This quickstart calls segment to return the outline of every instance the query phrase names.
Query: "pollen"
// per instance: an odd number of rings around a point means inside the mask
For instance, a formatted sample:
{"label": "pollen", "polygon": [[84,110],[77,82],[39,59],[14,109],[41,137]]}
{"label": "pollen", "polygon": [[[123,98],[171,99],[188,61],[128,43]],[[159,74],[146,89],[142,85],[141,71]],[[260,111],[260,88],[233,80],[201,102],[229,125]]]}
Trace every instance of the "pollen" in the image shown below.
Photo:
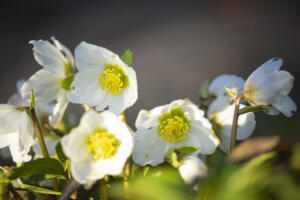
{"label": "pollen", "polygon": [[128,77],[125,73],[123,69],[117,65],[113,65],[105,64],[105,68],[102,72],[99,77],[98,83],[100,86],[102,90],[106,90],[107,93],[116,95],[129,85],[129,81]]}
{"label": "pollen", "polygon": [[88,151],[91,153],[94,160],[105,159],[107,159],[111,157],[116,153],[118,148],[120,144],[117,138],[112,134],[106,130],[104,129],[96,129],[93,134],[90,135],[86,141],[86,146]]}
{"label": "pollen", "polygon": [[183,112],[181,108],[174,108],[169,112],[162,115],[159,120],[160,120],[159,131],[160,136],[168,142],[175,143],[179,141],[184,140],[189,130],[189,123]]}

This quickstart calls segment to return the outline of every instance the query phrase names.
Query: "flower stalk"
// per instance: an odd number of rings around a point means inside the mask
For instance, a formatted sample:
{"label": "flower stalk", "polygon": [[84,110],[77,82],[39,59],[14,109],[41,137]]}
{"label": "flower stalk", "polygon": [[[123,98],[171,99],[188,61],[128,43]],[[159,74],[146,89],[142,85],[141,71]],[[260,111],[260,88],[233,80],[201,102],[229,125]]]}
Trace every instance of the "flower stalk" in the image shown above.
{"label": "flower stalk", "polygon": [[[34,106],[31,110],[30,108],[30,112],[32,119],[34,128],[42,151],[43,157],[46,158],[50,157],[47,149],[43,135],[40,127],[38,119],[36,113]],[[56,191],[60,191],[60,188],[56,180],[54,178],[52,181],[53,186]]]}
{"label": "flower stalk", "polygon": [[106,181],[105,176],[102,180],[101,178],[100,185],[100,190],[101,196],[101,200],[108,200],[108,193],[106,183]]}
{"label": "flower stalk", "polygon": [[240,101],[244,98],[243,94],[239,96],[235,99],[235,105],[233,121],[232,125],[231,136],[230,146],[230,150],[231,152],[234,147],[235,147],[237,134],[238,123],[239,113]]}

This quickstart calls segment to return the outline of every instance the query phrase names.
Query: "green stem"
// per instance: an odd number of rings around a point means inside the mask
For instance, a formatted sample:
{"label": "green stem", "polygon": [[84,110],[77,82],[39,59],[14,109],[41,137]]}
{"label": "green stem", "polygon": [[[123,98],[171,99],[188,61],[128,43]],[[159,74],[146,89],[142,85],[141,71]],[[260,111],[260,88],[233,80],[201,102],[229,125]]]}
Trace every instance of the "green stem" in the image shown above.
{"label": "green stem", "polygon": [[106,181],[104,177],[102,180],[101,178],[100,185],[101,199],[102,200],[108,200],[108,193],[106,183]]}
{"label": "green stem", "polygon": [[230,150],[231,152],[234,147],[235,147],[236,141],[237,132],[238,124],[239,112],[240,102],[243,98],[243,95],[239,96],[235,99],[235,105],[233,121],[232,126],[231,135]]}
{"label": "green stem", "polygon": [[[38,138],[39,143],[43,154],[43,157],[46,158],[50,157],[47,149],[43,135],[41,130],[37,116],[34,108],[33,107],[30,111],[33,123],[34,128],[37,136]],[[52,181],[53,186],[56,191],[60,191],[60,188],[56,180],[54,178]]]}

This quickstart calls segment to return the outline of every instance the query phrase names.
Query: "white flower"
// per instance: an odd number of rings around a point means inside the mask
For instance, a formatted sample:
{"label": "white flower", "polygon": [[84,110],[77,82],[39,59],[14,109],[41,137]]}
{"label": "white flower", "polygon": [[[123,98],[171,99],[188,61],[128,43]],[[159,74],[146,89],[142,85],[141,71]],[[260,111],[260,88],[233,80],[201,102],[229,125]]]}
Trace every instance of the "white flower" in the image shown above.
{"label": "white flower", "polygon": [[80,42],[82,43],[76,47],[75,52],[76,67],[79,71],[75,76],[74,82],[72,84],[73,90],[68,93],[68,97],[71,102],[74,103],[86,104],[93,107],[94,106],[97,111],[101,111],[107,107],[112,113],[119,114],[126,109],[134,104],[137,99],[137,85],[136,74],[132,67],[127,66],[119,57],[119,56],[104,48],[84,42]]}
{"label": "white flower", "polygon": [[207,175],[208,170],[206,164],[196,155],[189,155],[183,159],[182,163],[179,167],[178,169],[181,176],[186,183],[192,183],[198,179],[203,177]]}
{"label": "white flower", "polygon": [[243,78],[233,75],[224,74],[217,77],[213,80],[209,87],[209,92],[217,96],[217,97],[220,96],[227,95],[228,97],[228,94],[225,89],[224,86],[225,86],[230,89],[234,89],[234,88],[238,91],[238,95],[240,95],[242,93],[244,85],[244,81],[245,82]]}
{"label": "white flower", "polygon": [[204,118],[204,112],[189,100],[185,99],[186,100],[177,100],[170,103],[170,104],[157,107],[149,111],[141,110],[135,123],[137,130],[134,136],[135,144],[133,152],[133,161],[140,165],[146,165],[148,164],[154,166],[164,162],[165,155],[169,150],[184,147],[198,147],[201,154],[212,154],[215,150],[219,142],[218,138],[212,133],[212,127],[209,121]]}
{"label": "white flower", "polygon": [[[35,104],[35,108],[39,121],[40,119],[40,124],[41,126],[49,120],[45,120],[49,117],[48,116],[52,114],[54,108],[54,104],[52,103],[42,103],[38,102]],[[21,89],[23,85],[26,81],[22,79],[22,80],[17,81],[17,90],[18,92],[14,94],[9,98],[8,103],[8,104],[18,106],[30,107],[30,102],[29,102],[22,98],[21,93]]]}
{"label": "white flower", "polygon": [[70,51],[64,46],[55,39],[55,38],[51,38],[54,44],[47,41],[41,40],[36,41],[34,40],[29,42],[33,45],[33,51],[35,59],[44,69],[39,70],[35,74],[31,76],[29,80],[24,83],[21,90],[22,97],[28,101],[30,101],[31,94],[31,90],[34,89],[35,98],[36,102],[50,102],[56,100],[57,102],[54,108],[52,116],[51,115],[49,119],[51,125],[54,126],[61,120],[69,102],[66,96],[67,91],[71,89],[70,86],[72,81],[74,77],[71,72],[74,65],[74,60]]}
{"label": "white flower", "polygon": [[62,138],[62,145],[64,153],[70,158],[71,162],[70,166],[72,174],[75,180],[82,184],[88,184],[102,178],[107,175],[117,175],[122,172],[125,162],[132,152],[133,144],[132,132],[125,123],[121,121],[118,117],[109,111],[105,111],[100,114],[92,110],[90,110],[83,115],[79,126],[73,129],[70,134]]}
{"label": "white flower", "polygon": [[32,156],[28,155],[28,154],[33,143],[33,137],[34,131],[32,121],[26,111],[22,108],[16,106],[5,104],[0,104],[0,148],[9,147],[12,157],[14,162],[19,163],[26,162],[30,160]]}
{"label": "white flower", "polygon": [[[213,125],[215,133],[221,138],[221,144],[219,145],[220,149],[226,153],[230,153],[230,146],[231,132],[233,120],[235,105],[231,103],[230,97],[225,96],[221,96],[214,100],[211,104],[208,110],[208,117]],[[254,132],[256,122],[254,113],[250,112],[245,114],[240,115],[238,121],[237,136],[236,140],[243,140],[249,137]],[[240,103],[240,109],[246,106]]]}
{"label": "white flower", "polygon": [[252,106],[261,105],[269,106],[269,110],[268,114],[273,115],[278,115],[280,111],[282,113],[287,117],[291,117],[293,112],[295,112],[297,108],[296,105],[291,98],[287,96],[290,92],[293,86],[293,82],[294,78],[289,72],[285,71],[279,70],[281,68],[283,61],[281,58],[272,58],[262,65],[251,74],[246,81],[244,87],[244,97]]}

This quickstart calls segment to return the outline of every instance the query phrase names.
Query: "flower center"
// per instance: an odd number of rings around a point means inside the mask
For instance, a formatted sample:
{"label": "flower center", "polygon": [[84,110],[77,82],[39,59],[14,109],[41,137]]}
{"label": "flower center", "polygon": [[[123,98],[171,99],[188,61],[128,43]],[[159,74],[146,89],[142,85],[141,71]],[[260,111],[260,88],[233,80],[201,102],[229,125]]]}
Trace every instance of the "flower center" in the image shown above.
{"label": "flower center", "polygon": [[86,142],[87,150],[91,153],[94,160],[105,159],[107,159],[113,156],[116,152],[120,144],[118,140],[115,136],[104,129],[96,129],[93,134],[91,134],[88,138]]}
{"label": "flower center", "polygon": [[243,93],[244,97],[249,103],[254,104],[255,104],[255,102],[257,91],[258,90],[255,86],[251,85],[249,86],[246,81],[244,88],[244,92]]}
{"label": "flower center", "polygon": [[189,124],[188,120],[185,116],[184,113],[181,108],[174,108],[169,112],[162,115],[159,119],[160,123],[159,128],[159,132],[160,136],[168,142],[175,143],[184,139],[185,139],[186,135],[188,132],[189,128]]}
{"label": "flower center", "polygon": [[113,94],[117,94],[129,85],[129,81],[128,77],[125,73],[122,68],[117,65],[115,65],[105,64],[105,68],[102,72],[99,77],[98,83],[100,86],[102,90],[106,90],[107,93]]}

